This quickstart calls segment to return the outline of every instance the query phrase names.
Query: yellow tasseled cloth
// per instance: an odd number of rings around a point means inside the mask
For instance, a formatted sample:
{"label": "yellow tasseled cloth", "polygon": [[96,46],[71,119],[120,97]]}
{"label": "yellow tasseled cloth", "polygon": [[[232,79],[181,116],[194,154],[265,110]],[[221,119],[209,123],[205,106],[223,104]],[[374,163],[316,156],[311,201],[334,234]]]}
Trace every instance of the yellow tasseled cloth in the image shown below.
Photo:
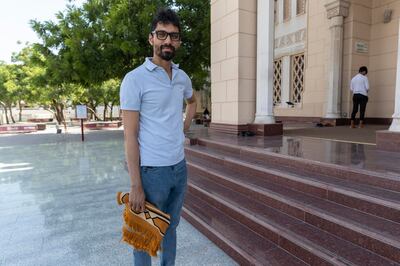
{"label": "yellow tasseled cloth", "polygon": [[151,256],[157,256],[157,251],[161,249],[161,243],[163,238],[170,223],[170,215],[167,214],[161,211],[147,201],[145,205],[146,209],[144,212],[138,213],[134,212],[129,206],[129,193],[121,192],[117,192],[117,201],[119,205],[125,204],[125,208],[123,214],[123,219],[124,223],[122,229],[122,241],[123,241],[132,246],[137,250],[145,251]]}

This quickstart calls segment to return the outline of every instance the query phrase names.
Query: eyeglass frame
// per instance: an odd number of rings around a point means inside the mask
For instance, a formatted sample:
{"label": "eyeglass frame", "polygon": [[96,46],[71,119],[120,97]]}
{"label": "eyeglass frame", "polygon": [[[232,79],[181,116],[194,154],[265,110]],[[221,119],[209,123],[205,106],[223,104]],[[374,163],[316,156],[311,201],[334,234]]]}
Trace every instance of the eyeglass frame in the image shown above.
{"label": "eyeglass frame", "polygon": [[[166,40],[168,37],[169,36],[172,42],[173,41],[181,41],[181,33],[179,32],[169,32],[162,30],[155,30],[150,33],[154,36],[154,34],[156,35],[157,39],[162,40]],[[158,33],[156,32],[162,32],[166,33],[166,37],[163,39],[158,37]],[[173,39],[171,35],[172,34],[178,34],[179,38],[177,39]]]}

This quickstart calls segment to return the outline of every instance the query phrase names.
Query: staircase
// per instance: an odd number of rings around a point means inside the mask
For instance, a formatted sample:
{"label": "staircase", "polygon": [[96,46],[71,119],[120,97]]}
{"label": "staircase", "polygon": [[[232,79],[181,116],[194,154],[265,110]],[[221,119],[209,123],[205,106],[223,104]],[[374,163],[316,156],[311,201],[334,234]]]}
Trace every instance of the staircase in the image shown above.
{"label": "staircase", "polygon": [[268,152],[262,149],[235,145],[199,138],[196,145],[185,146],[189,177],[188,191],[183,211],[183,217],[214,242],[241,265],[400,265],[400,177],[319,162]]}

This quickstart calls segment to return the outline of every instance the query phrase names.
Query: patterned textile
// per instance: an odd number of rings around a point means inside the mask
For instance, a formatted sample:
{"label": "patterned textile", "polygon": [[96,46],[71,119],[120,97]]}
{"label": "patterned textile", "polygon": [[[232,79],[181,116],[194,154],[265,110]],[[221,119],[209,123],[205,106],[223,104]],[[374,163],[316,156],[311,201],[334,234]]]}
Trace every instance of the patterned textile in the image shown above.
{"label": "patterned textile", "polygon": [[163,212],[148,202],[145,203],[145,211],[138,213],[129,208],[129,193],[125,192],[117,192],[117,201],[119,205],[125,204],[125,208],[123,214],[122,241],[123,241],[132,246],[137,250],[141,250],[146,252],[152,256],[157,256],[157,251],[161,249],[161,243],[170,223],[170,215]]}

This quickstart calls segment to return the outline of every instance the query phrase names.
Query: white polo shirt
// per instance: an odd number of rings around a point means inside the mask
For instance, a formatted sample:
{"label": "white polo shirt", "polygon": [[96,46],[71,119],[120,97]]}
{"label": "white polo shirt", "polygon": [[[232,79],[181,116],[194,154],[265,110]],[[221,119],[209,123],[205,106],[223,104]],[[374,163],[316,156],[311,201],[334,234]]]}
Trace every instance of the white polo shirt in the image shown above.
{"label": "white polo shirt", "polygon": [[184,159],[184,144],[183,121],[183,100],[192,97],[193,92],[191,80],[185,72],[179,68],[177,64],[172,64],[172,79],[170,79],[166,71],[161,67],[153,63],[151,58],[147,58],[143,64],[127,74],[123,79],[120,90],[120,105],[122,110],[139,111],[139,140],[140,158],[141,166],[170,166],[178,163]]}
{"label": "white polo shirt", "polygon": [[367,96],[368,96],[369,84],[368,78],[360,73],[358,74],[352,78],[350,88],[354,95],[355,94],[361,94]]}

